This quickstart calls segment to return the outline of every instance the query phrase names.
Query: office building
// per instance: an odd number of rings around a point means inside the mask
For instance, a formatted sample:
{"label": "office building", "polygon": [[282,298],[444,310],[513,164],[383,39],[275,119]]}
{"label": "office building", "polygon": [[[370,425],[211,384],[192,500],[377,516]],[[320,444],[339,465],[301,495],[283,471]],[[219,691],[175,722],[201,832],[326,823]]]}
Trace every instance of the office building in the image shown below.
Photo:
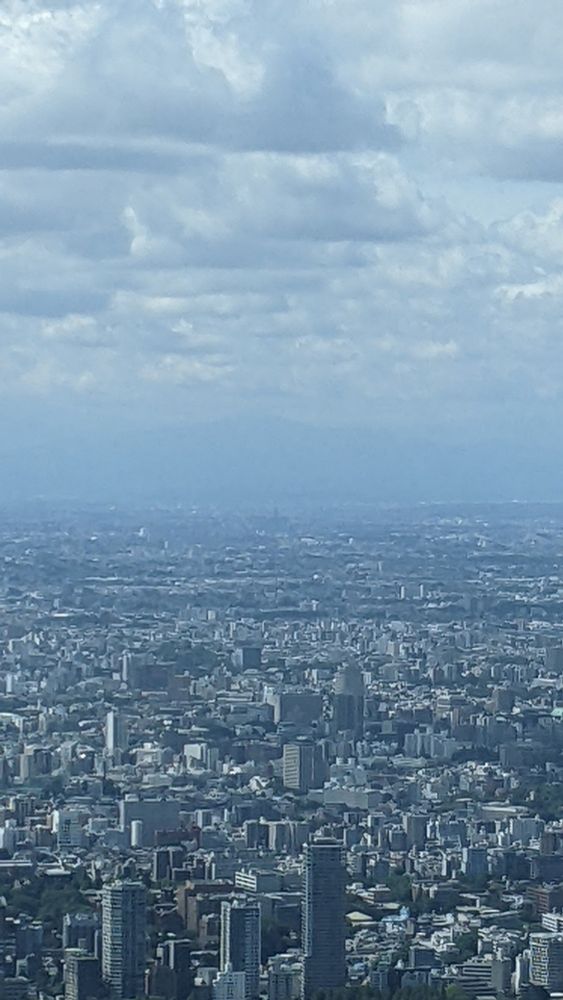
{"label": "office building", "polygon": [[127,722],[123,717],[118,710],[112,710],[107,713],[105,731],[105,742],[108,753],[113,755],[119,752],[124,752],[128,749],[129,735]]}
{"label": "office building", "polygon": [[130,837],[131,847],[134,849],[141,849],[144,845],[144,825],[142,820],[132,820],[130,828]]}
{"label": "office building", "polygon": [[164,942],[159,948],[162,965],[173,973],[174,979],[174,990],[175,1000],[186,1000],[192,991],[194,983],[194,974],[191,964],[191,956],[193,944],[189,939],[180,939],[174,938]]}
{"label": "office building", "polygon": [[512,959],[509,957],[498,957],[496,956],[492,958],[491,969],[491,985],[497,995],[507,995],[511,993],[512,970]]}
{"label": "office building", "polygon": [[289,722],[299,725],[309,725],[317,721],[321,718],[323,707],[322,695],[312,691],[300,689],[299,690],[278,692],[272,691],[268,692],[265,699],[274,709],[274,721],[276,725]]}
{"label": "office building", "polygon": [[326,991],[341,988],[345,983],[346,975],[345,952],[345,872],[341,844],[331,839],[320,839],[305,845],[304,893],[302,937],[304,957],[302,992],[304,1000],[308,1000],[320,990]]}
{"label": "office building", "polygon": [[248,893],[264,893],[268,894],[281,891],[282,887],[283,877],[281,872],[277,871],[251,869],[236,872],[234,881],[236,888]]}
{"label": "office building", "polygon": [[80,949],[67,949],[64,953],[64,968],[65,1000],[89,1000],[99,996],[101,987],[100,968],[98,960],[93,956]]}
{"label": "office building", "polygon": [[234,900],[221,902],[220,968],[223,973],[230,967],[234,973],[245,973],[245,992],[246,1000],[255,1000],[259,995],[261,936],[261,917],[260,904],[256,902]]}
{"label": "office building", "polygon": [[403,817],[403,829],[406,835],[406,843],[407,849],[413,848],[422,849],[426,843],[428,818],[425,814],[407,813]]}
{"label": "office building", "polygon": [[76,809],[56,809],[53,814],[53,831],[57,838],[57,846],[59,850],[85,847],[85,838],[82,823],[81,813]]}
{"label": "office building", "polygon": [[334,684],[333,715],[333,728],[336,733],[346,733],[355,738],[361,738],[364,732],[365,688],[362,673],[356,664],[350,663],[343,666],[336,676]]}
{"label": "office building", "polygon": [[157,832],[177,830],[179,823],[180,805],[175,799],[147,799],[139,798],[133,795],[127,795],[119,802],[119,813],[120,827],[125,833],[130,844],[133,824],[136,820],[142,822],[142,837],[144,846],[154,846]]}
{"label": "office building", "polygon": [[262,650],[259,646],[241,645],[234,652],[232,658],[233,664],[238,668],[242,670],[252,669],[253,670],[259,670],[262,663]]}
{"label": "office building", "polygon": [[481,994],[488,994],[492,989],[492,985],[493,963],[490,955],[483,956],[477,955],[468,959],[459,965],[456,980],[456,985],[460,987],[466,996],[474,998]]}
{"label": "office building", "polygon": [[563,991],[563,935],[551,933],[531,933],[530,938],[530,981],[533,985],[542,987],[551,993]]}
{"label": "office building", "polygon": [[530,954],[527,950],[515,957],[514,988],[516,996],[522,996],[527,992],[530,980]]}
{"label": "office building", "polygon": [[117,882],[104,886],[102,898],[102,970],[103,978],[110,990],[110,996],[116,1000],[130,1000],[143,994],[143,987],[145,964],[146,906],[146,889],[141,882]]}
{"label": "office building", "polygon": [[467,877],[478,879],[486,877],[488,873],[488,864],[487,849],[483,847],[463,847],[462,852],[461,872]]}
{"label": "office building", "polygon": [[304,795],[313,788],[321,786],[324,779],[324,765],[319,747],[312,740],[298,739],[293,742],[286,744],[283,749],[283,783],[285,787]]}

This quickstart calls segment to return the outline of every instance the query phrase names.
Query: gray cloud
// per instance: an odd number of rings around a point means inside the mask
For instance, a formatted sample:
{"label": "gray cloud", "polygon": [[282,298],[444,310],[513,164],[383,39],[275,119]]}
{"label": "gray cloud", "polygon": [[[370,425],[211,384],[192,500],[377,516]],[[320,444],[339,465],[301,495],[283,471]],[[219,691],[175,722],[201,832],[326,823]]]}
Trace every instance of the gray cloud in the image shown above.
{"label": "gray cloud", "polygon": [[[8,0],[0,22],[2,104],[0,108],[0,385],[4,399],[55,408],[63,392],[82,415],[128,413],[138,430],[152,423],[166,427],[236,415],[405,430],[422,425],[457,433],[483,419],[500,426],[524,407],[530,416],[562,405],[562,209],[541,184],[560,175],[563,122],[558,100],[563,11],[546,0],[533,8],[518,0],[382,0],[291,0],[135,0],[98,1]],[[463,194],[475,187],[477,213],[472,218]],[[526,197],[505,178],[525,180]],[[512,204],[508,215],[498,209],[503,198]]]}

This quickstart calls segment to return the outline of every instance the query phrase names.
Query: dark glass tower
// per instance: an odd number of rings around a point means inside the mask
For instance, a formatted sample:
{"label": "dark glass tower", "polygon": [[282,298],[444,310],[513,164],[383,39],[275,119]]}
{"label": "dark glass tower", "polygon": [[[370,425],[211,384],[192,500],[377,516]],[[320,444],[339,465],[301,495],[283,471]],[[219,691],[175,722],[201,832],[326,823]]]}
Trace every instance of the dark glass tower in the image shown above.
{"label": "dark glass tower", "polygon": [[304,958],[302,992],[303,1000],[310,1000],[319,990],[328,991],[340,988],[345,984],[346,976],[345,947],[345,872],[341,843],[331,839],[318,839],[306,845],[305,856],[303,915],[303,942]]}
{"label": "dark glass tower", "polygon": [[131,1000],[144,994],[146,914],[146,888],[142,883],[122,881],[104,886],[102,897],[102,975],[108,986],[112,1000]]}
{"label": "dark glass tower", "polygon": [[234,972],[244,972],[246,977],[245,986],[246,1000],[258,1000],[260,989],[261,919],[260,904],[252,901],[235,900],[231,902],[223,901],[221,907],[220,965],[222,973],[230,969]]}
{"label": "dark glass tower", "polygon": [[349,663],[342,667],[335,679],[333,706],[333,728],[335,733],[347,733],[355,739],[363,737],[364,728],[365,692],[363,677],[361,671],[355,664]]}

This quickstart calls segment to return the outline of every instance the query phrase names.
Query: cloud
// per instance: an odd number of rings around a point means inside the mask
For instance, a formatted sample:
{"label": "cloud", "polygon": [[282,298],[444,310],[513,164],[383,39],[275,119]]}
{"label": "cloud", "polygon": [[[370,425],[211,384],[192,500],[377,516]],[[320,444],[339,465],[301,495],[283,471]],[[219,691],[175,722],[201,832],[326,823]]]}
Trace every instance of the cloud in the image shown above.
{"label": "cloud", "polygon": [[[545,399],[562,400],[561,307],[562,207],[541,184],[560,175],[563,122],[559,107],[563,13],[554,4],[498,0],[291,0],[87,0],[6,0],[0,18],[2,104],[0,108],[0,387],[5,397],[55,406],[62,392],[85,412],[131,413],[140,427],[154,423],[169,426],[236,414],[367,426],[461,428],[525,409],[533,415]],[[469,210],[466,193],[475,190],[476,214]]]}
{"label": "cloud", "polygon": [[[85,135],[100,138],[103,150],[90,149],[92,163],[109,154],[107,137],[170,139],[234,149],[255,149],[293,152],[396,147],[401,140],[397,128],[386,121],[384,104],[345,85],[316,32],[300,33],[289,15],[275,4],[232,6],[233,16],[212,24],[214,36],[203,14],[192,23],[193,5],[137,0],[134,6],[127,0],[106,1],[92,6],[78,4],[50,10],[48,4],[38,4],[36,15],[27,16],[18,3],[12,8],[16,39],[10,47],[12,59],[29,63],[42,38],[45,50],[41,74],[29,74],[29,87],[6,103],[3,116],[4,135],[34,140],[38,133],[48,137],[55,131],[75,141],[57,146],[47,143],[46,161],[60,163],[65,154],[70,167],[84,160],[87,150],[76,141]],[[26,145],[19,147],[19,156],[25,159]],[[272,27],[280,33],[272,38]],[[240,32],[239,46],[233,42]]]}

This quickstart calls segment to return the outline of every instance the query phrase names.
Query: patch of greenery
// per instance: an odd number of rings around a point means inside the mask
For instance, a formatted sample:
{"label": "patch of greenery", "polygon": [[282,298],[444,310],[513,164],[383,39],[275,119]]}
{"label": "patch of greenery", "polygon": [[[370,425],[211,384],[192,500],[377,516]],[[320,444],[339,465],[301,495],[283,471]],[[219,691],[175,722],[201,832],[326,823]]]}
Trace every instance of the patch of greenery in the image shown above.
{"label": "patch of greenery", "polygon": [[83,890],[90,887],[88,880],[84,873],[77,873],[66,877],[63,883],[46,875],[34,877],[24,882],[18,881],[0,884],[0,895],[5,898],[7,906],[6,915],[14,917],[25,915],[42,922],[46,931],[54,931],[60,934],[62,930],[62,922],[64,914],[70,912],[83,912],[91,909],[91,904],[83,894]]}

